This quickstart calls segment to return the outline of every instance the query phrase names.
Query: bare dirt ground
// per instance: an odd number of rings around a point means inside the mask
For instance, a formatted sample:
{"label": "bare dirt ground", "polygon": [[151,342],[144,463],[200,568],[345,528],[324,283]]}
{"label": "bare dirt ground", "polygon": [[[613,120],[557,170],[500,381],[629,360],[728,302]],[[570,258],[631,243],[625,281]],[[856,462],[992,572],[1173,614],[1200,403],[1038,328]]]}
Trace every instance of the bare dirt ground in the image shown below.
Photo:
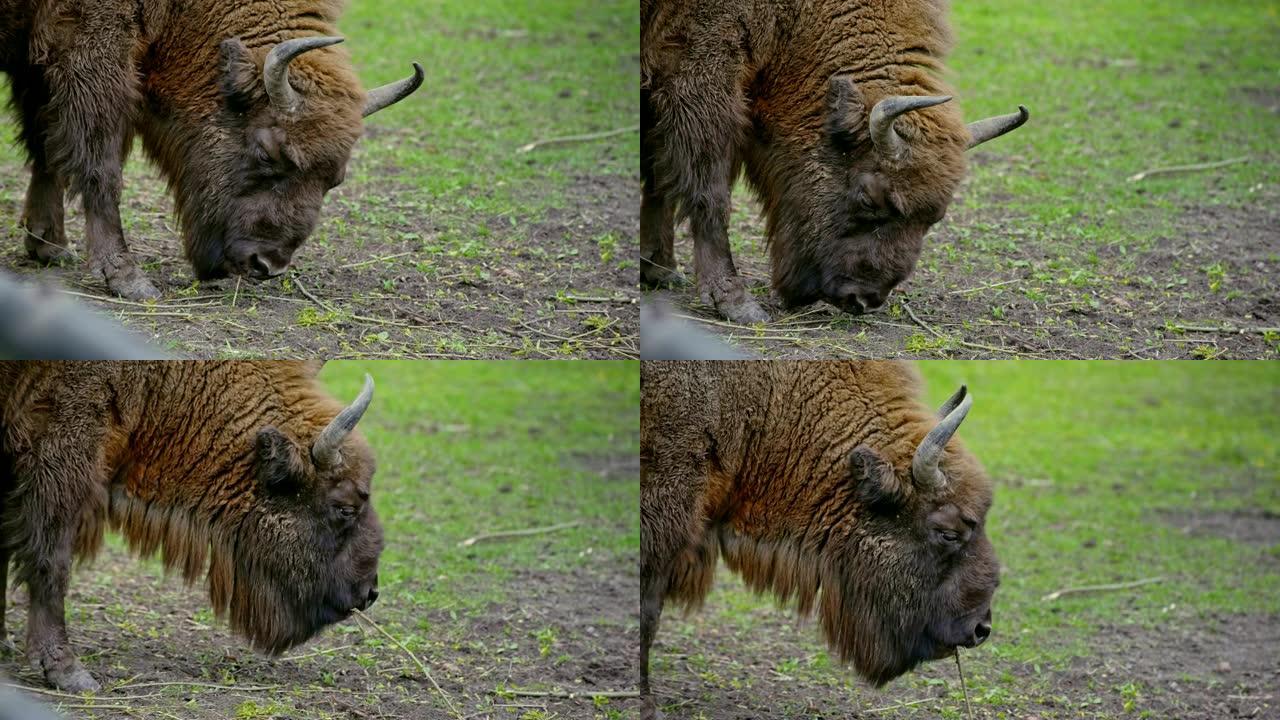
{"label": "bare dirt ground", "polygon": [[[967,678],[979,673],[999,678],[1008,691],[1008,700],[972,704],[976,718],[1104,718],[1126,716],[1137,708],[1151,714],[1138,716],[1201,720],[1275,717],[1280,711],[1280,660],[1274,651],[1280,642],[1280,615],[1254,616],[1246,615],[1193,619],[1154,629],[1131,626],[1098,627],[1090,640],[1094,655],[1058,668],[1003,663],[983,649],[966,652],[962,658]],[[819,643],[812,625],[796,626],[784,611],[774,611],[772,618],[755,617],[756,629],[748,634],[696,614],[687,620],[665,617],[654,660],[663,667],[654,677],[655,690],[670,719],[745,720],[760,718],[900,718],[965,717],[965,706],[952,660],[933,662],[877,691],[859,683],[847,668],[779,667],[779,658],[814,658]],[[1127,696],[1123,686],[1140,677],[1146,687]],[[1004,628],[1005,637],[1015,636],[1018,628]],[[708,608],[717,609],[714,592]]]}
{"label": "bare dirt ground", "polygon": [[[762,221],[754,215],[756,204],[739,193],[733,232],[748,240],[733,255],[741,274],[750,279],[773,321],[761,327],[736,326],[722,321],[690,288],[647,292],[645,298],[667,301],[675,312],[744,351],[766,358],[844,357],[1138,359],[1276,358],[1280,348],[1280,198],[1274,191],[1246,206],[1185,205],[1176,211],[1170,227],[1147,248],[1108,243],[1096,249],[1048,239],[1063,228],[1035,228],[1002,210],[998,201],[973,210],[959,201],[926,238],[925,251],[913,276],[897,289],[884,310],[866,316],[852,317],[823,302],[788,312],[769,291],[769,268]],[[677,257],[692,280],[692,242],[686,226],[677,230]],[[1151,223],[1165,217],[1153,209]],[[1071,222],[1088,224],[1092,219],[1083,216]]]}
{"label": "bare dirt ground", "polygon": [[[1019,627],[999,626],[990,644],[965,653],[962,659],[972,694],[976,685],[996,686],[984,696],[971,698],[974,718],[1018,718],[1042,720],[1053,718],[1165,717],[1189,720],[1278,717],[1280,708],[1280,614],[1203,614],[1189,608],[1170,608],[1167,621],[1154,628],[1137,623],[1111,622],[1082,630],[1085,652],[1062,664],[1014,662],[1002,659],[1001,643],[1020,643]],[[813,623],[795,621],[789,611],[767,607],[744,610],[734,605],[733,593],[712,591],[705,610],[683,619],[677,611],[664,616],[655,651],[655,690],[670,719],[741,720],[760,718],[967,718],[955,664],[949,660],[930,663],[876,691],[855,679],[852,671],[828,663]],[[1280,543],[1280,519],[1257,512],[1161,513],[1162,519],[1190,534],[1224,537],[1264,547]],[[717,583],[741,592],[741,582],[721,566]],[[1143,604],[1141,595],[1134,595],[1132,606]]]}
{"label": "bare dirt ground", "polygon": [[[95,697],[66,696],[44,689],[40,676],[17,657],[0,661],[0,672],[46,702],[54,702],[67,717],[118,719],[145,717],[194,719],[235,718],[459,718],[523,719],[542,718],[620,718],[639,711],[634,698],[591,698],[591,692],[633,691],[636,675],[638,577],[633,562],[608,558],[589,571],[521,573],[514,582],[525,590],[518,602],[492,605],[479,614],[463,616],[443,609],[418,618],[407,616],[392,587],[367,614],[384,629],[390,628],[425,665],[447,701],[405,650],[353,618],[275,660],[253,653],[211,618],[198,589],[185,590],[175,578],[166,580],[151,563],[143,570],[120,549],[108,549],[90,572],[76,573],[69,600],[69,628],[80,656],[105,689]],[[19,640],[25,627],[25,597],[13,592],[7,621]],[[529,688],[548,688],[552,696],[516,694]],[[396,626],[416,628],[408,636]]]}
{"label": "bare dirt ground", "polygon": [[[140,304],[109,297],[82,261],[48,269],[26,258],[20,236],[4,237],[0,249],[0,270],[60,286],[174,355],[204,357],[299,357],[618,358],[635,356],[639,321],[634,266],[623,261],[637,255],[638,212],[634,179],[613,175],[574,176],[554,200],[531,198],[529,215],[490,216],[462,207],[430,207],[410,184],[397,184],[395,167],[379,168],[341,185],[327,197],[320,227],[297,254],[292,271],[283,279],[260,283],[236,279],[196,283],[183,256],[180,237],[174,228],[170,202],[153,170],[140,160],[131,165],[123,208],[129,245],[164,296],[160,302]],[[83,219],[75,203],[68,204],[67,232],[75,251],[83,255]],[[18,199],[7,211],[20,212],[26,176],[0,178],[0,195]],[[475,200],[481,201],[493,188],[475,188]],[[0,213],[0,227],[17,228],[16,216],[8,223]]]}

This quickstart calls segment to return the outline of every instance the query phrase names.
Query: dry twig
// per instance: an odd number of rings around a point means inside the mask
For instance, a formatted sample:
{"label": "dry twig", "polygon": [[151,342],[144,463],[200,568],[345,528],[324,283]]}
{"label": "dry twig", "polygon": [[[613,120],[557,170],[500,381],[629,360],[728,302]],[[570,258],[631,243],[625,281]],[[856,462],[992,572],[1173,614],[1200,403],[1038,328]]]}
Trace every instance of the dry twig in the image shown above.
{"label": "dry twig", "polygon": [[365,622],[379,633],[399,647],[414,663],[422,674],[428,679],[439,695],[443,698],[453,715],[461,720],[463,716],[454,704],[450,696],[443,691],[423,662],[397,638],[379,626],[361,610],[355,609],[352,613]]}
{"label": "dry twig", "polygon": [[1199,171],[1213,169],[1249,161],[1250,156],[1242,156],[1221,161],[1157,168],[1140,172],[1127,178],[1129,182],[1137,182],[1154,175]]}
{"label": "dry twig", "polygon": [[497,694],[524,697],[545,697],[563,699],[587,699],[599,697],[608,698],[636,698],[641,695],[638,691],[592,691],[570,692],[562,690],[547,691],[509,690],[496,691]]}
{"label": "dry twig", "polygon": [[1069,594],[1111,591],[1135,588],[1140,586],[1162,582],[1165,578],[1161,576],[1156,576],[1135,581],[1118,583],[1087,586],[1069,587],[1047,594],[1041,598],[1041,602],[1049,602]]}
{"label": "dry twig", "polygon": [[973,716],[966,684],[964,677],[960,660],[960,653],[959,648],[956,648],[954,655],[964,698],[967,713],[969,720],[973,720]]}
{"label": "dry twig", "polygon": [[472,537],[458,543],[458,547],[469,547],[483,541],[513,537],[518,537],[549,533],[581,525],[579,520],[555,525],[528,529],[495,532]]}
{"label": "dry twig", "polygon": [[542,139],[522,146],[517,149],[517,153],[527,153],[539,147],[556,144],[563,144],[596,140],[639,131],[638,125],[607,131]]}

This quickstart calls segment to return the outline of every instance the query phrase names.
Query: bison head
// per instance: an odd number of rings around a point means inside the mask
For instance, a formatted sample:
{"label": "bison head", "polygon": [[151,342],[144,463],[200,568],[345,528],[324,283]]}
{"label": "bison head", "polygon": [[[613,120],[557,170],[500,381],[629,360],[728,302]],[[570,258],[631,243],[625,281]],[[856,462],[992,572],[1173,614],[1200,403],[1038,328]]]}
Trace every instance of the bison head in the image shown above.
{"label": "bison head", "polygon": [[256,499],[250,512],[240,521],[229,551],[216,556],[209,589],[215,609],[229,609],[230,625],[261,650],[275,655],[312,637],[324,627],[349,617],[354,610],[368,608],[378,597],[377,562],[383,546],[383,531],[369,499],[370,483],[375,468],[372,453],[361,437],[350,433],[372,400],[373,382],[367,375],[361,395],[312,438],[302,438],[271,426],[258,429],[255,448]]}
{"label": "bison head", "polygon": [[966,128],[946,96],[887,96],[869,107],[849,75],[841,72],[830,78],[822,128],[806,135],[796,153],[805,161],[785,169],[764,196],[774,270],[773,285],[789,308],[824,299],[847,312],[858,314],[878,308],[915,267],[927,229],[943,218],[965,170],[964,151],[1016,128],[1028,120],[1027,110],[974,123]]}
{"label": "bison head", "polygon": [[[275,277],[288,268],[294,253],[314,229],[325,193],[343,181],[352,146],[362,132],[362,118],[405,98],[422,84],[423,68],[414,62],[415,75],[364,94],[343,55],[331,46],[343,41],[335,37],[308,37],[281,42],[268,52],[248,49],[237,37],[220,43],[219,95],[216,117],[187,118],[185,147],[153,148],[163,163],[174,170],[171,174],[184,235],[184,248],[198,278],[210,279],[242,274],[256,279]],[[181,155],[163,162],[170,152]]]}
{"label": "bison head", "polygon": [[973,402],[963,386],[942,408],[939,421],[916,445],[909,468],[896,468],[877,451],[864,445],[852,450],[849,467],[861,508],[856,531],[849,534],[842,549],[829,562],[848,565],[836,574],[844,579],[842,592],[825,591],[823,619],[828,638],[857,671],[878,686],[926,661],[952,655],[957,647],[973,647],[985,641],[991,631],[991,600],[999,582],[997,557],[985,533],[985,517],[991,501],[990,484],[975,459],[962,449],[943,450]]}

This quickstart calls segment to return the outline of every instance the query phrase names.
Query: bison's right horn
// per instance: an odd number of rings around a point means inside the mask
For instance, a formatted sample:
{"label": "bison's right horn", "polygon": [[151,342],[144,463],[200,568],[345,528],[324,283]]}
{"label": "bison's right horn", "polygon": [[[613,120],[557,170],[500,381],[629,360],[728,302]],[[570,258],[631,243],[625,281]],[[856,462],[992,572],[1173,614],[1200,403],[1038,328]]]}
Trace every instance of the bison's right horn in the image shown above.
{"label": "bison's right horn", "polygon": [[366,102],[362,112],[362,117],[367,117],[404,99],[414,92],[422,85],[424,77],[424,70],[419,63],[413,62],[414,74],[407,78],[378,87],[368,92]]}
{"label": "bison's right horn", "polygon": [[890,96],[879,101],[874,107],[870,115],[869,125],[872,142],[878,153],[891,163],[901,162],[908,154],[908,145],[898,134],[894,127],[895,120],[905,113],[942,104],[951,100],[951,96]]}
{"label": "bison's right horn", "polygon": [[963,386],[942,406],[940,413],[944,413],[937,426],[932,429],[918,447],[912,461],[912,474],[914,482],[923,489],[940,490],[945,487],[946,481],[939,470],[939,461],[946,445],[964,419],[972,404],[972,396],[967,393],[967,387]]}
{"label": "bison's right horn", "polygon": [[1016,129],[1025,123],[1029,118],[1029,112],[1025,106],[1019,105],[1019,112],[992,117],[970,123],[968,127],[971,139],[966,149],[971,149],[987,141]]}
{"label": "bison's right horn", "polygon": [[343,409],[317,437],[313,444],[311,451],[313,461],[320,469],[333,467],[341,462],[340,448],[343,441],[360,420],[371,402],[374,386],[371,376],[366,373],[363,389],[351,405]]}
{"label": "bison's right horn", "polygon": [[290,62],[302,53],[344,42],[342,37],[309,37],[287,40],[277,45],[269,53],[264,63],[263,74],[266,91],[273,105],[280,110],[290,114],[296,112],[301,104],[301,99],[291,86],[288,77],[288,67]]}

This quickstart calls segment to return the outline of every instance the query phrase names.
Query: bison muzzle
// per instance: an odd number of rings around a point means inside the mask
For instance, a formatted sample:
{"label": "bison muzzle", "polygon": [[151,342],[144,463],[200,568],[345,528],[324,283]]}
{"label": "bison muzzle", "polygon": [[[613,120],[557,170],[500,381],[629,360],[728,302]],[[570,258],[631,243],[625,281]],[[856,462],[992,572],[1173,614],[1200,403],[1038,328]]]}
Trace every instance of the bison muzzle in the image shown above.
{"label": "bison muzzle", "polygon": [[138,267],[126,245],[119,212],[123,166],[135,135],[169,184],[181,226],[185,253],[198,280],[238,275],[262,280],[282,274],[316,225],[325,193],[342,182],[352,147],[362,132],[362,118],[405,98],[422,84],[424,70],[415,63],[412,77],[364,93],[333,27],[344,2],[340,0],[291,0],[248,4],[225,0],[0,0],[0,72],[8,73],[32,174],[21,221],[29,257],[49,263],[70,257],[64,226],[64,199],[68,194],[82,197],[88,266],[115,294],[132,299],[158,298],[159,292]]}
{"label": "bison muzzle", "polygon": [[991,633],[991,606],[999,575],[996,555],[984,531],[992,496],[990,483],[979,463],[953,436],[974,401],[963,386],[933,415],[920,403],[921,381],[912,368],[890,362],[645,362],[641,369],[641,690],[645,719],[657,714],[649,683],[649,654],[666,600],[690,610],[700,606],[710,589],[720,557],[756,592],[769,592],[804,616],[816,613],[832,653],[879,686],[920,664],[984,642]]}
{"label": "bison muzzle", "polygon": [[945,3],[937,0],[796,0],[696,3],[683,0],[641,0],[641,82],[641,281],[650,286],[682,284],[674,254],[674,226],[680,217],[689,219],[698,289],[702,301],[733,322],[754,323],[769,320],[734,268],[728,237],[731,187],[743,170],[762,207],[772,265],[772,287],[788,308],[825,300],[854,315],[877,309],[915,268],[927,229],[942,219],[965,172],[965,151],[1022,125],[1029,118],[1026,110],[965,125],[944,79],[944,58],[951,43]]}
{"label": "bison muzzle", "polygon": [[[95,556],[107,525],[120,531],[134,552],[146,557],[160,552],[165,568],[178,570],[189,584],[204,576],[213,610],[261,651],[276,655],[373,603],[378,597],[377,563],[383,545],[382,528],[369,500],[375,458],[355,427],[372,400],[373,384],[368,375],[360,395],[345,409],[322,391],[315,379],[316,365],[289,362],[61,363],[0,363],[0,589],[12,560],[16,584],[25,584],[30,598],[26,637],[26,655],[52,686],[75,693],[99,688],[73,652],[66,631],[64,605],[72,560]],[[0,594],[0,638],[6,638]]]}

